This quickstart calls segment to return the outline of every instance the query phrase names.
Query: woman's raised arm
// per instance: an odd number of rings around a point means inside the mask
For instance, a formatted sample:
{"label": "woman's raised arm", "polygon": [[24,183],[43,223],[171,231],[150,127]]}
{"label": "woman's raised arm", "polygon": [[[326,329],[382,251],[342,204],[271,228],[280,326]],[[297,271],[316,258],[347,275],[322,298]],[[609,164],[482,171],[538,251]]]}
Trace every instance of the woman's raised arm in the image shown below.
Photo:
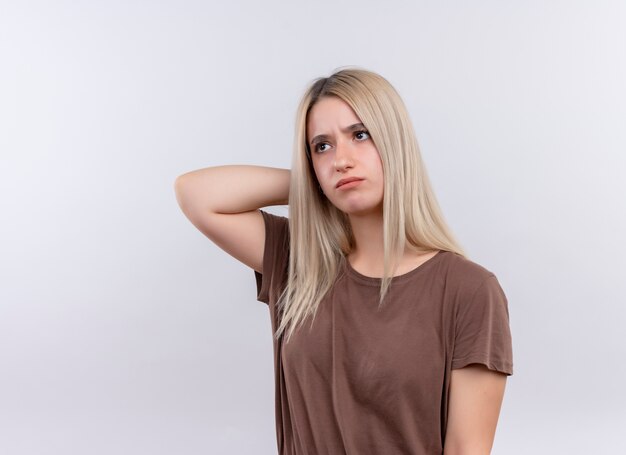
{"label": "woman's raised arm", "polygon": [[288,204],[290,179],[290,170],[277,168],[247,165],[225,165],[196,170],[180,175],[174,184],[177,201],[182,211],[192,224],[219,247],[238,260],[261,273],[265,239],[265,229],[263,219],[259,209],[267,206]]}

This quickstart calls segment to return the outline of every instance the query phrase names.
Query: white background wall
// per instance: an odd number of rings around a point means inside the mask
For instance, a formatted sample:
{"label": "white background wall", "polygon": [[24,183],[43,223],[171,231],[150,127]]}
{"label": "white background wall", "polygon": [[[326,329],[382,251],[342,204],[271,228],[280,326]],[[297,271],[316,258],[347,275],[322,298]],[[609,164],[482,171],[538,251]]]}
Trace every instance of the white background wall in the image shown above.
{"label": "white background wall", "polygon": [[[509,377],[493,454],[556,454],[624,453],[626,420],[625,366],[626,182],[626,3],[619,1],[387,1],[254,1],[212,2],[170,1],[0,1],[0,454],[275,454],[273,362],[268,307],[257,301],[253,272],[213,245],[186,220],[176,204],[173,187],[175,177],[192,169],[223,164],[253,164],[290,168],[295,108],[308,82],[341,66],[356,65],[379,72],[397,88],[408,106],[429,173],[448,222],[474,261],[495,272],[508,297],[514,348],[514,375]],[[286,207],[267,210],[286,215]]]}

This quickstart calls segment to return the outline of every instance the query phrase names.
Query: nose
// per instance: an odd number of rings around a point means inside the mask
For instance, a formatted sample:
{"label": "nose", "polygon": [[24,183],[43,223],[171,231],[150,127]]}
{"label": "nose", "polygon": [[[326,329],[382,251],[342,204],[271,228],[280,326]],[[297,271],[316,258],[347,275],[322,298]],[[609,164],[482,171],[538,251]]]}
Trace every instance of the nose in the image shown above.
{"label": "nose", "polygon": [[345,170],[348,167],[354,167],[353,159],[353,155],[352,144],[339,141],[336,146],[334,158],[334,166],[337,171]]}

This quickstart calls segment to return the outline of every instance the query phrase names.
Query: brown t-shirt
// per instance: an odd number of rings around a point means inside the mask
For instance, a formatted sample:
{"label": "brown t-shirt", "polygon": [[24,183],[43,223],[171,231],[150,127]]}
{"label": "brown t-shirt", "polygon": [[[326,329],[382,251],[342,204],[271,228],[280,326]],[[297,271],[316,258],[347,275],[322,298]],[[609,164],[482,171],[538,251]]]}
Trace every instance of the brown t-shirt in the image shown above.
{"label": "brown t-shirt", "polygon": [[[377,310],[381,279],[361,275],[344,260],[340,275],[332,289],[320,304],[312,328],[308,318],[287,344],[282,337],[274,342],[275,387],[277,443],[279,454],[346,454],[350,455],[383,454],[439,455],[443,453],[451,371],[477,362],[506,375],[513,375],[512,348],[507,299],[495,275],[483,267],[452,252],[442,251],[408,273],[394,277],[383,306]],[[255,271],[258,300],[268,304],[273,332],[278,328],[276,301],[286,282],[289,250],[288,218],[261,211],[265,222],[266,235],[262,274]]]}

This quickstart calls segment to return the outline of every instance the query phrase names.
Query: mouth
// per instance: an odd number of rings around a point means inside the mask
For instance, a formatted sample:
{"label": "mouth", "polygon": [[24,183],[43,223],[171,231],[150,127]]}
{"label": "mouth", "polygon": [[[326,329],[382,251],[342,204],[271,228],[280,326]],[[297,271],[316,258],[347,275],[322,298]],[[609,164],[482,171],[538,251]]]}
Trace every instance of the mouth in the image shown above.
{"label": "mouth", "polygon": [[358,181],[362,181],[363,179],[355,177],[351,177],[351,178],[342,179],[337,183],[336,188],[339,188],[344,185],[353,182]]}

